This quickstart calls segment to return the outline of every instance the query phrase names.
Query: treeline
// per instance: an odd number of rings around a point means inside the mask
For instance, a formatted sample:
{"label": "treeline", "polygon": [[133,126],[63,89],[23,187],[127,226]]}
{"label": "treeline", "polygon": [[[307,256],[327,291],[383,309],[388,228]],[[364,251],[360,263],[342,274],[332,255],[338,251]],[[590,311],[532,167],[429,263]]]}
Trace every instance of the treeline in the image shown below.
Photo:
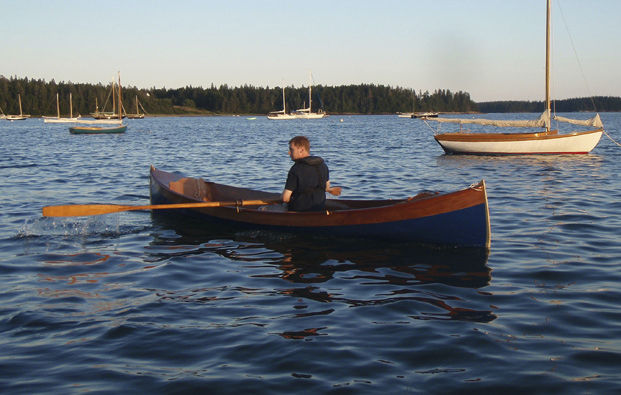
{"label": "treeline", "polygon": [[[454,92],[440,89],[430,93],[395,87],[371,84],[339,86],[312,86],[312,107],[314,111],[321,109],[332,114],[392,114],[399,112],[433,111],[440,112],[542,112],[545,104],[540,101],[501,101],[474,103],[467,92]],[[240,87],[216,86],[207,88],[189,86],[175,89],[158,88],[140,89],[133,87],[122,87],[125,113],[135,113],[135,96],[148,114],[263,114],[282,109],[282,87],[257,87],[246,85]],[[0,107],[6,115],[19,113],[17,96],[21,95],[23,112],[34,116],[45,115],[56,115],[56,94],[59,93],[61,113],[64,117],[69,112],[69,93],[73,94],[73,114],[87,115],[95,110],[96,104],[101,111],[113,109],[110,84],[79,84],[11,77],[7,78],[0,76]],[[570,99],[555,101],[552,108],[557,112],[602,111],[621,111],[621,97],[595,97]],[[285,87],[287,111],[308,106],[308,87]]]}
{"label": "treeline", "polygon": [[[135,96],[149,114],[263,114],[282,109],[282,87],[257,87],[246,85],[240,87],[216,86],[206,88],[190,86],[176,89],[157,88],[141,89],[134,87],[122,87],[125,112],[135,112]],[[466,92],[452,92],[448,90],[437,90],[432,93],[372,84],[362,84],[332,87],[319,85],[312,88],[312,111],[320,109],[330,113],[373,114],[393,114],[397,112],[426,111],[459,112],[477,111],[477,106]],[[86,115],[94,111],[97,103],[99,110],[112,110],[112,102],[110,85],[79,84],[21,78],[7,78],[0,76],[0,106],[7,115],[19,113],[17,97],[20,93],[24,113],[35,115],[56,115],[56,93],[60,96],[61,115],[69,114],[69,93],[72,93],[73,113]],[[308,106],[308,87],[285,87],[287,111]]]}
{"label": "treeline", "polygon": [[[621,111],[621,97],[600,96],[591,98],[576,98],[560,100],[556,100],[551,103],[552,110],[556,112],[616,112]],[[487,113],[536,112],[543,112],[545,107],[545,101],[496,101],[492,102],[482,102],[478,103],[478,108],[480,112]]]}

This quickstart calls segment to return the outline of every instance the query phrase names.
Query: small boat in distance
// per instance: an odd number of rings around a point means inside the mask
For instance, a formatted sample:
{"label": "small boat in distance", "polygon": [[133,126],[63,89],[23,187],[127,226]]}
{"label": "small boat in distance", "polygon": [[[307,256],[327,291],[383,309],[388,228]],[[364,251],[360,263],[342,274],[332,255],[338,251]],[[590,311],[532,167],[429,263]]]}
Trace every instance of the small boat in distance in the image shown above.
{"label": "small boat in distance", "polygon": [[[110,91],[107,97],[103,107],[102,111],[99,111],[97,96],[95,99],[96,103],[95,108],[95,112],[89,114],[91,117],[98,120],[111,119],[115,119],[119,118],[119,114],[117,114],[116,107],[116,84],[114,80],[111,83]],[[112,111],[104,111],[109,98],[112,97]],[[120,115],[123,113],[121,106],[119,110]],[[121,115],[121,119],[125,116]],[[120,91],[120,85],[119,88]]]}
{"label": "small boat in distance", "polygon": [[70,134],[115,134],[124,133],[127,129],[127,125],[122,123],[122,99],[120,77],[120,71],[118,74],[118,105],[119,111],[118,116],[118,120],[115,124],[117,125],[111,127],[95,126],[74,126],[69,128]]}
{"label": "small boat in distance", "polygon": [[273,120],[305,119],[319,119],[327,117],[328,115],[326,112],[320,109],[318,112],[312,112],[312,75],[310,76],[309,91],[308,89],[309,106],[308,108],[304,107],[296,110],[290,113],[286,113],[285,96],[285,90],[284,85],[282,89],[283,93],[283,109],[279,111],[274,111],[267,114],[267,118]]}
{"label": "small boat in distance", "polygon": [[[556,130],[551,130],[550,79],[550,58],[551,2],[547,0],[546,25],[545,100],[545,110],[538,120],[506,120],[439,118],[430,119],[442,123],[458,123],[460,127],[460,132],[437,134],[433,137],[447,154],[507,155],[536,154],[585,154],[590,152],[598,143],[603,133],[603,125],[598,114],[588,120],[578,120],[555,116],[555,121],[595,128],[587,131],[578,131],[561,134]],[[468,133],[461,130],[463,124],[491,125],[498,127],[515,127],[544,128],[543,131],[532,133]]]}
{"label": "small boat in distance", "polygon": [[126,114],[126,117],[129,119],[142,119],[146,116],[145,115],[144,113],[140,113],[139,108],[139,104],[142,108],[144,112],[144,107],[140,104],[139,103],[137,95],[135,97],[135,101],[136,113],[134,114],[129,114],[131,113]]}
{"label": "small boat in distance", "polygon": [[435,118],[439,116],[438,112],[434,112],[428,111],[430,112],[416,112],[413,114],[413,118]]}
{"label": "small boat in distance", "polygon": [[295,119],[297,118],[293,115],[286,112],[285,86],[284,88],[284,85],[282,89],[283,105],[283,109],[279,111],[273,111],[267,114],[267,118],[271,120]]}
{"label": "small boat in distance", "polygon": [[319,119],[324,118],[328,115],[321,109],[316,112],[312,112],[312,73],[309,79],[308,97],[309,103],[309,107],[296,110],[293,114],[299,119]]}
{"label": "small boat in distance", "polygon": [[280,199],[280,194],[225,185],[160,170],[150,166],[150,196],[152,205],[166,204],[213,203],[208,206],[156,210],[172,213],[177,217],[184,216],[200,219],[205,226],[221,230],[225,228],[306,233],[335,237],[383,239],[393,241],[406,241],[424,244],[490,248],[490,228],[487,196],[484,180],[463,190],[443,194],[427,192],[403,199],[365,200],[327,199],[325,211],[303,212],[268,210],[257,204],[266,204]]}
{"label": "small boat in distance", "polygon": [[22,110],[21,95],[22,94],[18,94],[19,110],[19,115],[5,115],[4,118],[5,119],[9,121],[24,120],[31,117],[30,116],[30,115],[23,114]]}
{"label": "small boat in distance", "polygon": [[78,121],[81,117],[79,114],[78,117],[73,117],[72,110],[72,95],[73,94],[69,93],[69,102],[70,114],[68,118],[61,118],[60,114],[59,95],[57,92],[56,96],[57,108],[57,117],[53,117],[45,116],[43,117],[44,123],[63,123],[74,122]]}

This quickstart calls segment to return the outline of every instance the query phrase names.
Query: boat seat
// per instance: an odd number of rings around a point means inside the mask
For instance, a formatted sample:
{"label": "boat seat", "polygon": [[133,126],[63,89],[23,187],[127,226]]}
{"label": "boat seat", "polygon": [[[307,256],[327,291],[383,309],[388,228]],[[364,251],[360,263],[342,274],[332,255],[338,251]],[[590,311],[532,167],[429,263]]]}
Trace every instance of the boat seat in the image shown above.
{"label": "boat seat", "polygon": [[181,178],[180,180],[169,182],[169,189],[174,192],[196,200],[207,201],[213,201],[213,196],[212,189],[209,184],[201,178]]}

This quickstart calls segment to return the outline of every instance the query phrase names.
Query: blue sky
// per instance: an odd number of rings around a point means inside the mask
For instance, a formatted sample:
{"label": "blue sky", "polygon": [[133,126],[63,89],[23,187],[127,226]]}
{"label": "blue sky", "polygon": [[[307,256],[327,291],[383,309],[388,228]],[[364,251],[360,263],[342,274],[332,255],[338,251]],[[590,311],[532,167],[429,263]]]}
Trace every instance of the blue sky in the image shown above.
{"label": "blue sky", "polygon": [[[332,85],[370,83],[425,90],[445,89],[467,91],[475,101],[498,100],[541,100],[544,94],[545,0],[378,0],[252,1],[184,1],[0,0],[0,75],[89,83],[108,83],[120,70],[123,84],[142,88],[222,85],[286,86],[307,86],[311,71],[315,84]],[[591,96],[621,96],[621,37],[617,26],[621,8],[621,0],[553,0],[553,97],[560,98]]]}

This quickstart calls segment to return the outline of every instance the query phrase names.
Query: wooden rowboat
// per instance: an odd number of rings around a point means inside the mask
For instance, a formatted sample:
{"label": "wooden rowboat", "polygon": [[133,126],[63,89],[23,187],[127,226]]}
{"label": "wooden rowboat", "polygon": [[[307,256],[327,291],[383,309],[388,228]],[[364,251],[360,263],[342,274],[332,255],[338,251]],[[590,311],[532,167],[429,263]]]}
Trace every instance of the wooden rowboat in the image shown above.
{"label": "wooden rowboat", "polygon": [[119,125],[113,127],[81,126],[74,126],[69,128],[70,134],[115,134],[124,133],[127,129],[127,125]]}
{"label": "wooden rowboat", "polygon": [[490,248],[490,228],[487,196],[484,180],[461,191],[447,193],[423,193],[409,198],[390,200],[363,200],[327,199],[325,212],[283,212],[266,210],[260,206],[242,206],[241,202],[249,200],[276,200],[280,198],[280,194],[230,186],[206,181],[200,178],[189,178],[177,173],[171,173],[157,169],[152,166],[150,170],[150,188],[151,204],[175,204],[219,201],[240,202],[222,207],[207,207],[167,210],[161,211],[198,218],[215,226],[232,226],[242,229],[258,229],[291,232],[308,232],[329,236],[361,237],[442,245]]}

